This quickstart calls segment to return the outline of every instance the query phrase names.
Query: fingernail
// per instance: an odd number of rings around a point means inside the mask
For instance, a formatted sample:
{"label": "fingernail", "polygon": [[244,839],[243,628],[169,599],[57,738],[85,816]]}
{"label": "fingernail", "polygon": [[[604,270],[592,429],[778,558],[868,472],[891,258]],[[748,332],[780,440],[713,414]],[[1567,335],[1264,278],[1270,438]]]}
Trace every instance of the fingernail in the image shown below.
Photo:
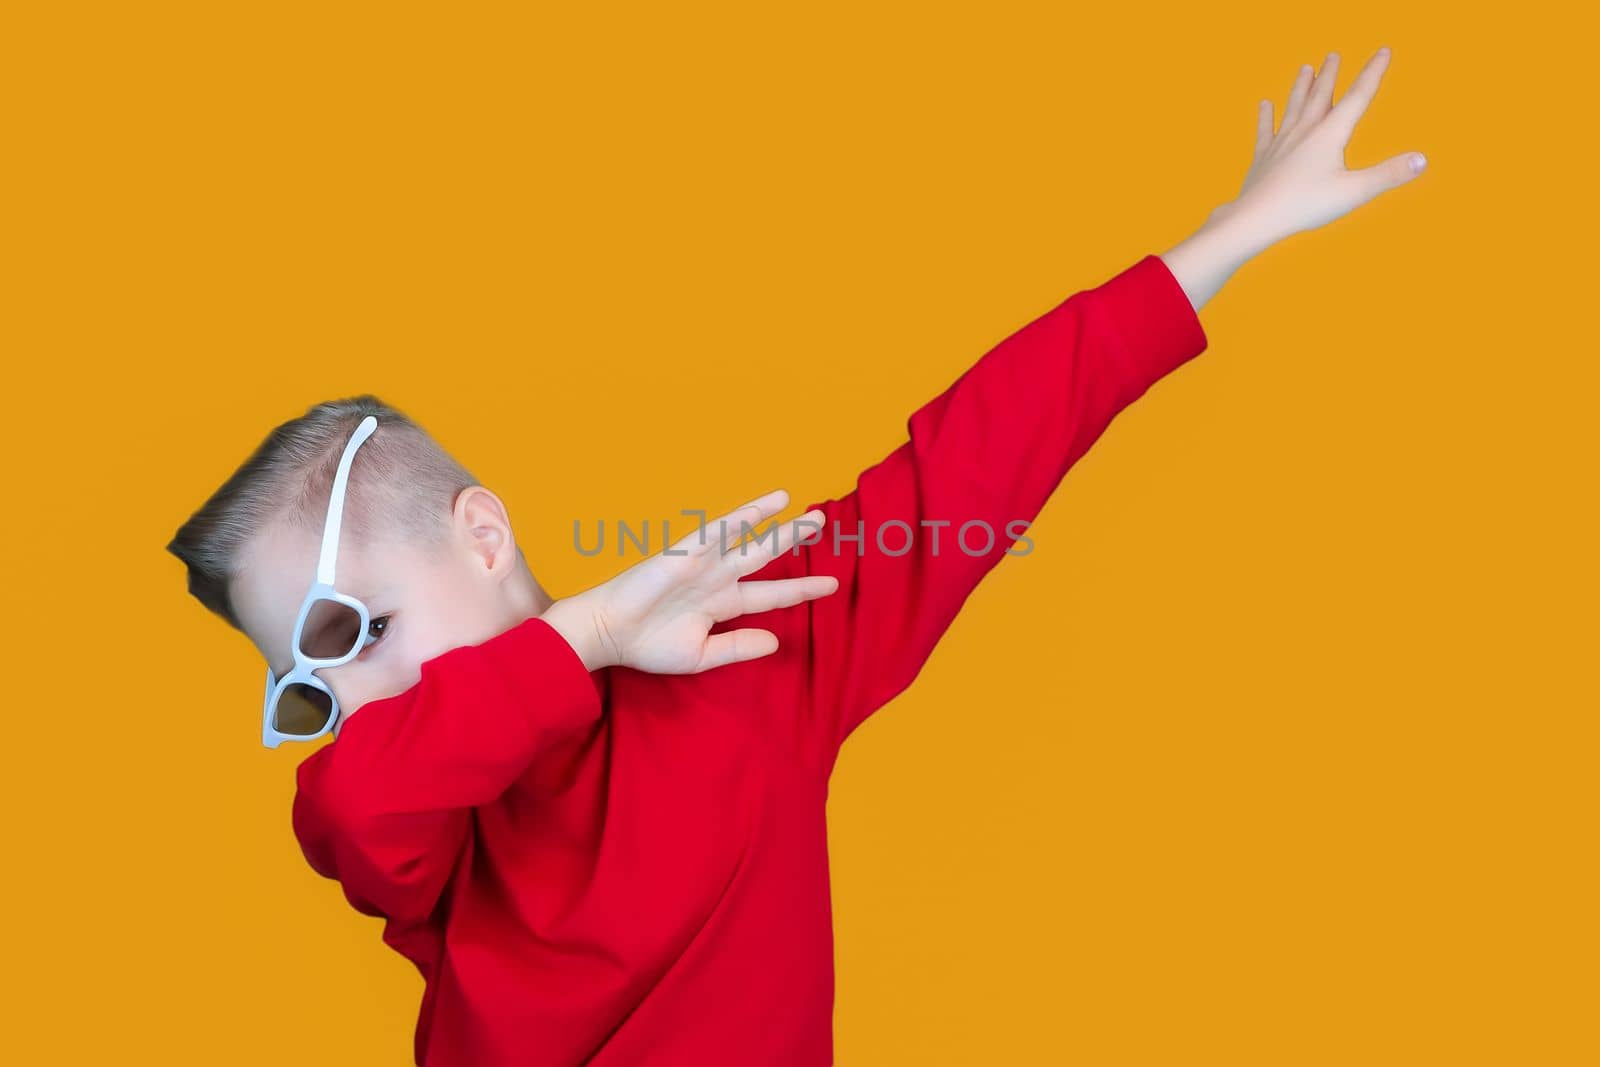
{"label": "fingernail", "polygon": [[1391,54],[1391,50],[1389,46],[1382,46],[1377,50],[1379,55],[1383,56],[1387,56]]}
{"label": "fingernail", "polygon": [[1410,162],[1410,166],[1413,172],[1420,172],[1426,167],[1426,157],[1420,153],[1416,153],[1411,156]]}

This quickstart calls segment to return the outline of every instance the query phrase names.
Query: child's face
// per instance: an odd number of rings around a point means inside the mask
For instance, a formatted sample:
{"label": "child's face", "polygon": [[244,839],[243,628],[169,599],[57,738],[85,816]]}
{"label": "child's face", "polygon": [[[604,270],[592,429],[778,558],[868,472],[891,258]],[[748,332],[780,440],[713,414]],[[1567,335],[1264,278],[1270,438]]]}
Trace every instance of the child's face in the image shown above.
{"label": "child's face", "polygon": [[[335,588],[362,601],[368,608],[374,642],[348,663],[316,671],[338,699],[341,720],[349,717],[367,702],[401,693],[418,682],[422,663],[455,647],[485,641],[539,610],[517,573],[523,569],[508,527],[492,515],[471,512],[471,507],[457,509],[446,546],[429,550],[406,543],[378,543],[357,547],[347,535],[341,543],[336,564]],[[291,637],[302,601],[315,576],[321,534],[277,525],[257,536],[245,550],[241,572],[231,587],[235,610],[245,631],[279,678],[292,668]]]}

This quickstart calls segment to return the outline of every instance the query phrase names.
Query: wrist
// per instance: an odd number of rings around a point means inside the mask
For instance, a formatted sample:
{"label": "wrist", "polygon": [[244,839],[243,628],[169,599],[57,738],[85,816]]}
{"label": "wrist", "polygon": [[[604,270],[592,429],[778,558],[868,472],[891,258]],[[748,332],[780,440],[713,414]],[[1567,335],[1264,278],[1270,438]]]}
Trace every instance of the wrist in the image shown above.
{"label": "wrist", "polygon": [[1180,284],[1197,313],[1240,267],[1276,240],[1259,215],[1233,201],[1214,209],[1200,228],[1161,256]]}
{"label": "wrist", "polygon": [[540,617],[564,638],[591,672],[613,665],[617,662],[611,643],[606,638],[599,614],[585,598],[586,594],[579,594],[553,602]]}
{"label": "wrist", "polygon": [[1262,217],[1237,201],[1231,201],[1214,208],[1202,226],[1189,239],[1205,246],[1210,254],[1229,269],[1235,269],[1276,241],[1270,234],[1270,229]]}
{"label": "wrist", "polygon": [[1289,231],[1258,203],[1237,199],[1218,206],[1209,214],[1206,221],[1195,236],[1203,235],[1235,269],[1289,235]]}

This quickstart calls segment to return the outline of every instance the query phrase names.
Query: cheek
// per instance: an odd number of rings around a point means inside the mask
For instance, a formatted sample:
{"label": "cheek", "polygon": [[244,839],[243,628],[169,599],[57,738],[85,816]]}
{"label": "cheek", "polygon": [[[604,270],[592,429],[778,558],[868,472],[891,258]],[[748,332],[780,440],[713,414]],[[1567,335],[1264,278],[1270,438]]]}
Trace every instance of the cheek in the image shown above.
{"label": "cheek", "polygon": [[381,646],[375,647],[359,665],[360,670],[352,673],[346,681],[347,688],[359,690],[363,701],[371,701],[397,695],[414,686],[420,678],[420,664],[431,657],[426,634],[420,634],[410,627],[404,633],[397,627],[394,633],[386,638]]}
{"label": "cheek", "polygon": [[426,635],[425,643],[431,649],[440,652],[463,645],[478,643],[492,636],[493,622],[498,614],[495,604],[484,599],[492,593],[485,582],[476,581],[445,571],[435,571],[429,575],[426,588],[414,602],[420,606],[412,612],[413,628]]}
{"label": "cheek", "polygon": [[397,627],[396,649],[391,650],[391,659],[414,667],[436,656],[449,647],[449,643],[441,629],[438,615],[431,612],[412,611],[407,615],[406,625],[403,630]]}
{"label": "cheek", "polygon": [[421,664],[463,644],[473,643],[475,639],[464,635],[463,618],[472,609],[459,600],[441,594],[418,597],[414,602],[417,606],[405,610],[403,626],[397,616],[394,646],[383,659],[383,670],[390,675],[400,672],[414,681],[420,674]]}

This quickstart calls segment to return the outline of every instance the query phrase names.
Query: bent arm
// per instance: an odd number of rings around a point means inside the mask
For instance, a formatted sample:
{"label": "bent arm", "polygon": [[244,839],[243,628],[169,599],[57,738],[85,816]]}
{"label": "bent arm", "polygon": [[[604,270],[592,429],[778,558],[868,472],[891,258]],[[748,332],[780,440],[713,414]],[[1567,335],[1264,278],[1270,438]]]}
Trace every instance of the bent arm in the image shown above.
{"label": "bent arm", "polygon": [[548,621],[534,616],[480,644],[456,647],[422,664],[419,682],[402,694],[367,703],[343,726],[339,738],[300,764],[293,813],[294,829],[310,864],[320,873],[341,882],[351,903],[365,912],[418,922],[433,911],[468,835],[472,808],[496,799],[547,747],[592,728],[601,716],[601,701],[595,682],[578,652]]}

